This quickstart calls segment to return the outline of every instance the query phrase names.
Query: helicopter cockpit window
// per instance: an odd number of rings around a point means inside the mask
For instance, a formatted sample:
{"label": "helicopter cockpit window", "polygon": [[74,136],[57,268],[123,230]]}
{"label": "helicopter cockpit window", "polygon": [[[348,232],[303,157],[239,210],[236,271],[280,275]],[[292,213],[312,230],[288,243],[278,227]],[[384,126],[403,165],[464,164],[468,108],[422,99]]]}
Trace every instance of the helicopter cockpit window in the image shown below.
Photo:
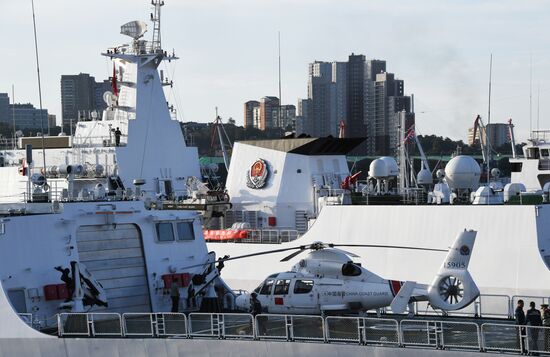
{"label": "helicopter cockpit window", "polygon": [[274,295],[284,295],[288,294],[290,282],[290,280],[277,280],[274,291]]}
{"label": "helicopter cockpit window", "polygon": [[362,272],[360,267],[355,264],[351,262],[347,262],[349,263],[345,263],[342,267],[342,274],[345,276],[357,276],[361,275]]}
{"label": "helicopter cockpit window", "polygon": [[297,294],[303,294],[310,293],[312,290],[314,283],[312,280],[296,280],[294,287],[294,293]]}
{"label": "helicopter cockpit window", "polygon": [[273,286],[274,280],[272,279],[267,279],[261,288],[259,292],[260,295],[270,295],[272,286]]}

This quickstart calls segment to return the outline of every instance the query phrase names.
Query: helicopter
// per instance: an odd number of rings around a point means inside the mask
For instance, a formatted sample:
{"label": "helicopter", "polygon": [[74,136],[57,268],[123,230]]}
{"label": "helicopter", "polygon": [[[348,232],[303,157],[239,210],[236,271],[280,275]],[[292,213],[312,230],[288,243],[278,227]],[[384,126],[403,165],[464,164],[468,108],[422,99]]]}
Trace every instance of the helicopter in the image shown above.
{"label": "helicopter", "polygon": [[[477,232],[472,230],[465,230],[458,235],[449,250],[426,248],[373,245],[345,245],[316,242],[310,245],[280,249],[231,258],[226,260],[245,258],[249,256],[276,253],[288,250],[297,250],[280,261],[289,261],[301,253],[310,250],[308,256],[301,260],[288,272],[275,273],[267,277],[254,291],[265,312],[280,314],[308,314],[312,315],[325,314],[358,313],[390,306],[393,313],[404,313],[414,301],[428,301],[433,308],[445,311],[462,309],[472,303],[479,295],[479,290],[469,272],[468,267]],[[359,263],[354,263],[350,257],[359,257],[354,254],[340,249],[337,247],[376,247],[448,252],[441,267],[430,284],[423,284],[412,281],[387,280],[366,269]],[[235,297],[236,310],[249,311],[251,294],[244,293]]]}

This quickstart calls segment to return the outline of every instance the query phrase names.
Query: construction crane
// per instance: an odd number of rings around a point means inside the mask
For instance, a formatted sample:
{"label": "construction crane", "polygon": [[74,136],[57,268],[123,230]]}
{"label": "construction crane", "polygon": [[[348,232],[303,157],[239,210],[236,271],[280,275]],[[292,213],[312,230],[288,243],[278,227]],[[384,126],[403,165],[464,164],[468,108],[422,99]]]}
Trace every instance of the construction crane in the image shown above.
{"label": "construction crane", "polygon": [[227,171],[229,171],[230,159],[229,153],[228,151],[232,150],[232,145],[227,133],[223,125],[221,117],[218,114],[217,107],[216,110],[216,118],[213,123],[212,128],[211,147],[214,147],[214,143],[217,131],[217,134],[222,152],[225,167]]}
{"label": "construction crane", "polygon": [[488,142],[487,130],[480,115],[477,116],[474,122],[473,136],[472,141],[475,142],[477,134],[479,130],[479,141],[482,153],[483,161],[485,168],[490,160],[488,150],[488,145],[487,140]]}

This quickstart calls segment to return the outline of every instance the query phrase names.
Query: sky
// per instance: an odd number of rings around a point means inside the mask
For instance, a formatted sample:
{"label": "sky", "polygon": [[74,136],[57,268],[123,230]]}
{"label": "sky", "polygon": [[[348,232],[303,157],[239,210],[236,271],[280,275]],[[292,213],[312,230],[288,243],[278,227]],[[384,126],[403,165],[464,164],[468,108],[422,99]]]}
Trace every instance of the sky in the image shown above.
{"label": "sky", "polygon": [[[181,60],[160,67],[176,84],[167,94],[168,100],[176,106],[180,121],[213,122],[216,106],[224,120],[230,117],[243,124],[243,102],[269,95],[278,96],[278,64],[277,33],[281,32],[282,78],[282,103],[296,105],[298,98],[307,98],[307,67],[312,61],[345,61],[352,52],[387,61],[387,70],[405,81],[406,94],[414,93],[418,134],[433,134],[465,140],[477,113],[487,122],[490,56],[493,55],[491,109],[491,122],[503,122],[514,119],[517,140],[525,140],[531,128],[550,129],[550,1],[542,0],[338,0],[165,0],[162,17],[162,47],[171,52],[173,48]],[[91,73],[98,81],[108,78],[112,71],[109,60],[100,56],[100,52],[111,46],[129,42],[129,38],[119,34],[121,25],[132,20],[148,21],[151,5],[147,0],[35,0],[44,108],[61,119],[60,78],[62,74]],[[0,92],[9,92],[15,85],[15,102],[39,104],[34,51],[31,0],[0,0],[2,51],[0,71]],[[146,38],[153,36],[151,26]]]}

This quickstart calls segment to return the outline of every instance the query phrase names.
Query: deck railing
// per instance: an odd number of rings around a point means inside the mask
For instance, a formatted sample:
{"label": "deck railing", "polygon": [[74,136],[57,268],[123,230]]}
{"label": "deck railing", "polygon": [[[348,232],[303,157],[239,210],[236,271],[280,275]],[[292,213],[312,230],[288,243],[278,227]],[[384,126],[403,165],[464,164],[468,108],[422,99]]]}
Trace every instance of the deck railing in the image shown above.
{"label": "deck railing", "polygon": [[486,323],[471,321],[457,321],[426,319],[397,319],[361,317],[319,316],[303,315],[261,314],[255,316],[243,313],[191,313],[187,315],[180,313],[127,313],[122,315],[115,313],[64,313],[58,315],[58,333],[60,337],[134,337],[164,338],[169,337],[192,338],[230,339],[297,342],[302,341],[322,343],[345,343],[350,344],[461,350],[491,351],[511,353],[550,353],[550,327],[518,326],[511,323]]}

